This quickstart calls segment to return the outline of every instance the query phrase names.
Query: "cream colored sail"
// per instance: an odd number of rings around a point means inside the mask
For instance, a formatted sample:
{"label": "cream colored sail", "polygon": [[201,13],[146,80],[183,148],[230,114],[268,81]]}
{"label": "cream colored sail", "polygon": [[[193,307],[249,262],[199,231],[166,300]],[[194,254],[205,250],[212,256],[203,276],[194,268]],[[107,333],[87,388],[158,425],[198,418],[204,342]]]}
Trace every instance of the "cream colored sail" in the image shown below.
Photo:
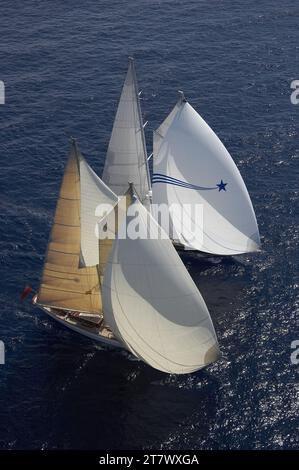
{"label": "cream colored sail", "polygon": [[136,191],[142,202],[146,204],[148,202],[150,187],[150,179],[147,158],[146,146],[138,93],[138,88],[133,58],[129,58],[129,65],[122,91],[116,115],[110,140],[103,172],[102,179],[116,194],[120,196],[124,194],[128,187],[128,183],[133,183]]}
{"label": "cream colored sail", "polygon": [[131,185],[124,195],[120,198],[117,204],[109,214],[99,222],[99,227],[106,227],[107,234],[107,238],[99,239],[98,245],[99,259],[99,264],[98,268],[100,277],[101,285],[102,282],[107,263],[109,258],[118,229],[122,224],[125,218],[127,209],[132,202],[132,189]]}
{"label": "cream colored sail", "polygon": [[81,251],[80,222],[80,208],[81,198],[79,165],[84,160],[75,144],[73,142],[65,170],[56,209],[53,226],[51,231],[37,302],[42,305],[46,306],[92,313],[99,313],[102,309],[102,305],[99,287],[98,271],[96,266],[80,268]]}
{"label": "cream colored sail", "polygon": [[[118,339],[124,343],[131,352],[151,366],[164,372],[181,374],[193,372],[216,360],[220,354],[216,336],[208,310],[201,295],[169,239],[164,233],[164,239],[157,239],[160,228],[138,199],[130,208],[137,213],[137,222],[143,234],[150,234],[148,238],[133,239],[128,237],[124,239],[116,238],[105,272],[102,290],[105,319]],[[130,218],[126,218],[127,231],[130,223]]]}

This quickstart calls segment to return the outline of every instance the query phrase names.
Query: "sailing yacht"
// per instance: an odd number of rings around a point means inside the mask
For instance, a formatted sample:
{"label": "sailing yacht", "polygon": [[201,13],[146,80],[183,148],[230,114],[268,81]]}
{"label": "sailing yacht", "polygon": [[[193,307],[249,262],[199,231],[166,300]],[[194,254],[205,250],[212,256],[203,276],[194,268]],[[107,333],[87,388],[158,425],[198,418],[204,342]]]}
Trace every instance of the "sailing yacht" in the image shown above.
{"label": "sailing yacht", "polygon": [[[170,237],[177,249],[193,250],[212,255],[235,255],[258,251],[260,246],[260,239],[256,218],[250,197],[241,175],[231,156],[220,140],[204,120],[187,101],[183,93],[179,92],[179,99],[174,108],[154,133],[153,144],[153,168],[152,189],[150,178],[144,133],[135,68],[133,59],[129,57],[129,65],[122,91],[113,127],[102,177],[104,182],[119,196],[126,190],[128,181],[132,181],[140,200],[148,208]],[[164,205],[168,210],[167,217],[159,219],[159,209]],[[200,218],[195,210],[200,207],[202,211]]]}
{"label": "sailing yacht", "polygon": [[[40,286],[33,302],[54,319],[71,329],[96,341],[127,350],[150,366],[167,373],[185,374],[196,371],[217,360],[219,356],[219,348],[215,331],[206,304],[167,235],[161,236],[161,228],[142,203],[131,183],[122,197],[118,197],[94,172],[84,159],[75,141],[73,141],[64,173],[45,259]],[[109,233],[114,232],[115,236],[101,239],[96,236],[95,228],[98,224]],[[144,236],[134,237],[125,236],[131,229],[132,220]],[[118,223],[111,228],[108,220],[116,216]]]}
{"label": "sailing yacht", "polygon": [[[259,232],[255,215],[251,200],[244,182],[238,169],[229,153],[220,140],[204,120],[187,101],[183,93],[179,92],[179,99],[174,108],[154,133],[153,144],[153,184],[152,199],[154,205],[166,204],[169,208],[173,204],[180,208],[184,218],[178,217],[170,212],[170,229],[176,244],[184,248],[215,255],[234,255],[251,252],[258,251],[260,244]],[[187,208],[202,207],[203,218],[196,218]],[[191,231],[192,223],[195,228]],[[195,232],[200,236],[194,236]]]}
{"label": "sailing yacht", "polygon": [[95,212],[99,202],[115,206],[118,202],[118,198],[101,180],[93,171],[82,155],[75,141],[73,141],[64,173],[46,254],[40,287],[34,302],[51,316],[59,322],[80,333],[93,339],[116,346],[121,346],[103,320],[102,309],[102,299],[100,293],[100,287],[99,266],[101,261],[98,248],[99,242],[95,235],[94,228],[96,223]]}

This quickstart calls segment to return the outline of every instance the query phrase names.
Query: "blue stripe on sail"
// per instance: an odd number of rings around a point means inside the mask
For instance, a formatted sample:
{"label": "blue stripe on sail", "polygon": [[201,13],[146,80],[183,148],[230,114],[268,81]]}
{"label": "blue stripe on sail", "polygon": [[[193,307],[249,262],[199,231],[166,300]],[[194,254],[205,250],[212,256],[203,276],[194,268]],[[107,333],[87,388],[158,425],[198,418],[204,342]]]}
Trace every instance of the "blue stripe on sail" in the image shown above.
{"label": "blue stripe on sail", "polygon": [[218,189],[218,186],[212,187],[204,187],[191,184],[175,178],[165,175],[157,173],[153,175],[152,184],[158,183],[162,183],[174,185],[186,188],[186,189],[203,190],[213,190]]}
{"label": "blue stripe on sail", "polygon": [[180,183],[175,181],[159,178],[155,178],[152,182],[153,184],[158,183],[162,183],[174,185],[181,187],[183,187],[188,189],[201,190],[214,190],[218,188],[216,187],[203,187],[185,183],[184,182]]}
{"label": "blue stripe on sail", "polygon": [[153,180],[153,184],[157,183],[161,183],[179,186],[179,187],[183,187],[189,189],[204,190],[217,189],[215,188],[206,188],[193,185],[189,184],[180,183],[175,181],[162,179],[163,178],[156,178]]}

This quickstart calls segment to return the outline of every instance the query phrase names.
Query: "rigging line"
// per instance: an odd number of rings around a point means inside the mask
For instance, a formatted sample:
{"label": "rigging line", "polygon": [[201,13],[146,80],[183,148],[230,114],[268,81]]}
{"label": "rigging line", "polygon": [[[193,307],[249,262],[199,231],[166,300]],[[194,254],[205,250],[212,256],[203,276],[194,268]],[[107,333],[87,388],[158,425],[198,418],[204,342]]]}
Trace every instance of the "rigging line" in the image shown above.
{"label": "rigging line", "polygon": [[[76,291],[70,289],[54,288],[48,286],[42,282],[41,287],[42,285],[42,288],[49,291],[60,292],[70,293],[75,294],[78,296],[85,295],[86,293],[86,291],[80,291],[76,290]],[[92,293],[88,295],[97,295]]]}
{"label": "rigging line", "polygon": [[85,290],[85,294],[92,294],[92,291],[95,289],[100,287],[100,282],[99,282],[93,286],[90,290],[86,291]]}
{"label": "rigging line", "polygon": [[[81,201],[81,184],[80,165],[80,161],[82,160],[82,156],[80,159],[80,156],[78,152],[77,144],[75,139],[73,139],[73,142],[77,167],[76,183],[76,190],[78,197],[79,195],[78,200]],[[80,256],[81,248],[81,226],[82,222],[81,213],[81,206],[78,202],[77,205],[77,213],[80,223],[80,227],[79,248],[79,254]],[[93,279],[93,276],[92,269],[87,268],[86,271],[86,276],[88,285],[89,287]],[[92,309],[93,305],[92,295],[94,295],[92,291],[94,289],[92,288],[89,290],[85,291],[85,295],[89,295],[89,301],[90,309]]]}
{"label": "rigging line", "polygon": [[141,129],[144,129],[148,123],[148,121],[147,121],[143,124],[142,125],[138,130],[137,128],[136,133],[138,133],[139,132],[143,130]]}
{"label": "rigging line", "polygon": [[[137,110],[139,118],[139,123],[142,123],[142,115],[141,111],[140,98],[138,92],[138,86],[136,73],[134,61],[131,61],[134,81],[134,90],[136,98],[137,106]],[[144,127],[142,126],[141,134],[143,149],[144,158],[146,163],[146,169],[147,181],[148,189],[151,189],[151,182],[149,169],[147,159],[147,151],[145,137],[144,131]]]}

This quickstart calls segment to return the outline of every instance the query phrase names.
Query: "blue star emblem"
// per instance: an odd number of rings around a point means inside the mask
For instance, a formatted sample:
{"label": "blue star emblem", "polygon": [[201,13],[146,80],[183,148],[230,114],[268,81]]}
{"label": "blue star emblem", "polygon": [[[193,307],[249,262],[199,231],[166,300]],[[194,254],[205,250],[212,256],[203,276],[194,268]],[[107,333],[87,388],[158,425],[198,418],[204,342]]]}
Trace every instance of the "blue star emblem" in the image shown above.
{"label": "blue star emblem", "polygon": [[226,191],[226,187],[227,183],[224,183],[222,179],[221,178],[221,182],[218,184],[217,185],[218,189],[219,187],[219,192],[222,190]]}

